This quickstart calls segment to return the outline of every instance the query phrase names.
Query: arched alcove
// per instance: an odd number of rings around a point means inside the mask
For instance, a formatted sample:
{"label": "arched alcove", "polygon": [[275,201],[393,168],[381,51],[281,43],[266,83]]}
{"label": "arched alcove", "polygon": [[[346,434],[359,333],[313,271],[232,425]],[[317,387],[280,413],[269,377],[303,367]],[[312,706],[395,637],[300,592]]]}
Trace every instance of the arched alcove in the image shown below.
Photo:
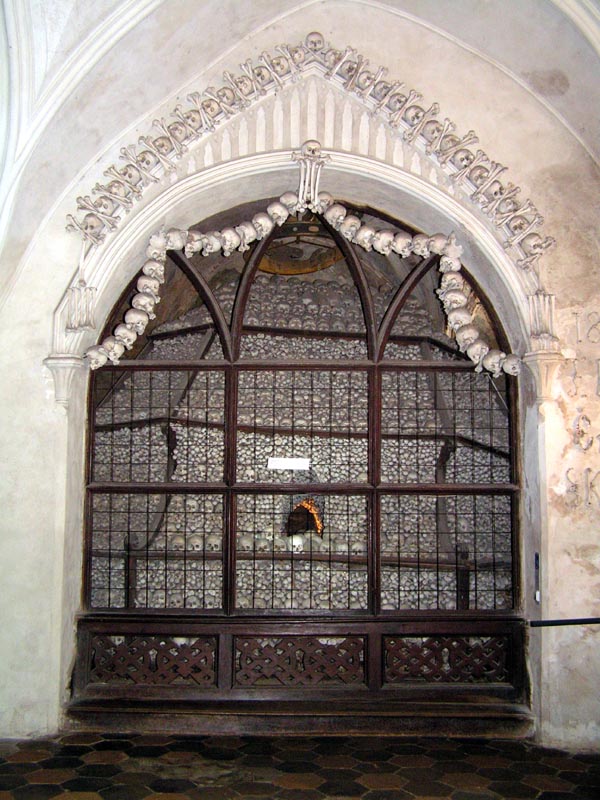
{"label": "arched alcove", "polygon": [[[518,493],[513,410],[516,397],[503,374],[476,373],[449,336],[436,292],[439,255],[360,253],[321,214],[290,220],[235,256],[169,254],[157,317],[117,366],[104,366],[94,375],[91,402],[85,597],[88,610],[79,621],[79,651],[71,713],[114,723],[105,700],[110,696],[126,714],[134,714],[131,700],[151,716],[168,699],[197,712],[196,729],[218,726],[215,702],[237,704],[229,709],[240,731],[246,730],[242,705],[256,703],[254,722],[267,728],[281,693],[313,714],[312,729],[369,730],[385,707],[390,731],[430,729],[447,725],[447,702],[458,702],[451,724],[465,732],[497,730],[498,719],[513,732],[528,730],[524,635],[519,584]],[[507,348],[508,340],[495,321],[493,309],[467,276],[464,291],[491,346]],[[268,205],[268,199],[214,215],[191,229],[220,230]],[[353,209],[366,222],[416,234],[407,224],[363,204]],[[107,320],[105,335],[122,319],[134,291],[132,283]],[[288,519],[301,507],[312,516],[302,530]],[[302,720],[291,707],[285,723],[302,731]],[[287,459],[304,459],[296,477]],[[421,704],[407,720],[403,703]],[[349,720],[346,705],[359,703]],[[491,700],[494,714],[483,711]]]}

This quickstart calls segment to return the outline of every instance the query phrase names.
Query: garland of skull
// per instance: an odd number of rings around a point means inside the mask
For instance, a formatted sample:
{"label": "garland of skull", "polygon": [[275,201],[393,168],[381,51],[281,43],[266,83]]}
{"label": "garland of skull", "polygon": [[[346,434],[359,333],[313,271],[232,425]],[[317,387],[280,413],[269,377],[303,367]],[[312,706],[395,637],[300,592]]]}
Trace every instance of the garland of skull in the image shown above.
{"label": "garland of skull", "polygon": [[[349,241],[368,251],[374,250],[388,257],[393,252],[404,258],[413,253],[424,258],[434,254],[440,255],[441,282],[437,292],[446,314],[449,327],[454,334],[459,347],[474,362],[476,373],[486,369],[498,378],[502,371],[515,376],[521,371],[521,358],[490,348],[474,324],[468,306],[468,291],[464,280],[460,274],[462,247],[457,244],[454,234],[414,235],[389,229],[376,230],[350,213],[327,192],[318,192],[319,171],[326,159],[318,151],[303,162],[298,158],[301,168],[299,193],[287,192],[261,212],[255,214],[251,221],[243,221],[237,226],[205,233],[175,229],[162,229],[150,237],[146,253],[147,259],[142,266],[136,285],[137,292],[133,297],[121,323],[100,344],[88,348],[85,354],[92,370],[111,362],[117,366],[126,349],[131,349],[138,336],[142,335],[150,320],[155,318],[154,307],[160,300],[160,288],[165,279],[165,263],[168,250],[183,250],[188,258],[200,252],[204,257],[217,252],[227,257],[236,250],[242,252],[247,251],[252,243],[268,236],[276,226],[282,226],[291,214],[302,214],[307,208],[324,216],[328,223]],[[306,142],[303,149],[310,145],[319,143]]]}

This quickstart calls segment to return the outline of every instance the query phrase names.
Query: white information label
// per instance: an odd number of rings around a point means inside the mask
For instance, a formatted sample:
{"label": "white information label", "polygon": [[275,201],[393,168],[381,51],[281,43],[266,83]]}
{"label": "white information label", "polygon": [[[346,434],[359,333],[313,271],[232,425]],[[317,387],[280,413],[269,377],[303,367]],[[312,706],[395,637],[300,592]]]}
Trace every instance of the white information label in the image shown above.
{"label": "white information label", "polygon": [[280,457],[268,457],[268,469],[273,470],[297,470],[308,471],[310,468],[310,459],[306,458]]}

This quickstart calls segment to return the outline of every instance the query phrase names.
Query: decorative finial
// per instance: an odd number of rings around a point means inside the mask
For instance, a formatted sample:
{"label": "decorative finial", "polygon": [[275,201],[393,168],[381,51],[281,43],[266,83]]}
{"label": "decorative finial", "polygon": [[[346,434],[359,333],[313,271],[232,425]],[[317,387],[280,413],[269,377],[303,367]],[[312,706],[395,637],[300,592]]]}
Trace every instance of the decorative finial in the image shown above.
{"label": "decorative finial", "polygon": [[298,192],[298,209],[300,213],[304,212],[307,208],[314,212],[322,211],[319,199],[319,185],[320,175],[323,165],[331,160],[330,155],[323,153],[321,145],[317,140],[307,140],[301,147],[300,153],[292,153],[292,159],[300,164],[300,176]]}

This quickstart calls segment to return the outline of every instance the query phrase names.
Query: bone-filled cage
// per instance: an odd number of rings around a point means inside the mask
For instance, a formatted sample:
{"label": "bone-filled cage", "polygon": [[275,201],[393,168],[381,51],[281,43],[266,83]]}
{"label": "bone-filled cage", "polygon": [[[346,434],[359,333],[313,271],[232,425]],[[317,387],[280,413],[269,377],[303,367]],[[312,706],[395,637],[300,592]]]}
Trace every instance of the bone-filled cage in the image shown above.
{"label": "bone-filled cage", "polygon": [[[513,437],[514,378],[476,370],[457,345],[437,296],[439,258],[365,252],[348,243],[317,214],[291,219],[246,253],[187,257],[181,252],[168,252],[162,299],[146,332],[118,365],[103,366],[91,377],[85,587],[86,611],[80,620],[80,651],[75,688],[81,698],[106,684],[123,687],[164,685],[207,688],[222,698],[239,686],[352,685],[396,687],[407,682],[481,683],[518,690],[516,527],[518,495]],[[491,346],[502,348],[503,336],[473,281],[467,281],[470,311]],[[131,292],[125,293],[106,329],[119,323]],[[364,219],[384,224],[372,211],[360,209]],[[447,665],[459,650],[461,667]],[[163,650],[170,668],[155,661]]]}

